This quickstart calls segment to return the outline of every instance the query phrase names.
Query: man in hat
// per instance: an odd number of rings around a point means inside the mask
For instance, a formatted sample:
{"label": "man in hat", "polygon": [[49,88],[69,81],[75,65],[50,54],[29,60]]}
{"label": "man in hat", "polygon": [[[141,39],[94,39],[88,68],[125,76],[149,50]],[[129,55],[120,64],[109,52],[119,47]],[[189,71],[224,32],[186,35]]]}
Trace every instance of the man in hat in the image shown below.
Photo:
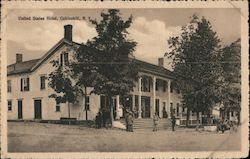
{"label": "man in hat", "polygon": [[157,127],[159,122],[159,115],[158,117],[157,113],[156,111],[153,117],[153,131],[157,131]]}
{"label": "man in hat", "polygon": [[133,132],[133,118],[132,113],[130,110],[127,121],[128,123],[128,130],[129,132]]}
{"label": "man in hat", "polygon": [[172,115],[171,119],[172,127],[172,131],[175,131],[175,127],[176,121],[175,115]]}

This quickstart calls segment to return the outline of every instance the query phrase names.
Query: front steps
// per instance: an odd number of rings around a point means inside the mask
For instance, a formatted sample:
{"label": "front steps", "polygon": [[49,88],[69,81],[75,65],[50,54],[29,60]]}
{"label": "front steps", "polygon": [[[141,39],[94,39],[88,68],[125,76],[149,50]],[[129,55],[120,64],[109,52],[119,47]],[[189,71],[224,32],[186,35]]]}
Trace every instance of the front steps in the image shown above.
{"label": "front steps", "polygon": [[[144,118],[140,119],[134,119],[133,128],[136,129],[152,129],[153,131],[153,119],[151,118]],[[171,131],[171,121],[169,119],[163,118],[164,119],[159,119],[158,126],[157,125],[158,130],[163,130],[170,129]],[[125,123],[125,119],[120,119],[121,123],[124,123],[122,124],[126,125]]]}

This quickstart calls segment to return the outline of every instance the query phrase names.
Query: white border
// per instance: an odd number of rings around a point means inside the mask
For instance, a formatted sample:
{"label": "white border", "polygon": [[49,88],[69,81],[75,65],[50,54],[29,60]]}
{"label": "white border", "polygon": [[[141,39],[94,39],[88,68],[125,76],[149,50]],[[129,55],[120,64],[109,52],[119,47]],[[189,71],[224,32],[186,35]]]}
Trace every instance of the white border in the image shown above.
{"label": "white border", "polygon": [[[181,158],[200,157],[214,157],[227,158],[232,157],[236,158],[248,156],[248,148],[249,144],[248,137],[248,129],[249,117],[248,119],[249,105],[249,93],[248,76],[249,72],[248,67],[248,51],[249,46],[248,41],[248,1],[211,1],[207,2],[203,1],[187,1],[180,2],[176,1],[166,2],[159,1],[151,2],[153,1],[137,2],[108,2],[78,1],[48,1],[46,2],[42,1],[12,1],[10,2],[6,1],[2,2],[2,10],[1,39],[2,37],[1,46],[1,157],[18,158],[67,158],[137,158],[168,158],[177,157]],[[134,153],[96,153],[92,152],[84,153],[7,153],[7,124],[6,120],[7,116],[7,99],[7,88],[6,65],[7,59],[6,53],[7,45],[5,40],[6,34],[6,23],[5,19],[7,15],[7,9],[18,9],[18,8],[22,9],[27,8],[45,9],[68,8],[236,8],[240,8],[241,14],[241,40],[242,48],[241,52],[242,72],[242,87],[241,91],[242,95],[242,115],[241,115],[243,123],[242,128],[242,136],[241,140],[242,146],[242,150],[237,152],[228,151],[218,152],[162,152],[142,153],[138,152]]]}

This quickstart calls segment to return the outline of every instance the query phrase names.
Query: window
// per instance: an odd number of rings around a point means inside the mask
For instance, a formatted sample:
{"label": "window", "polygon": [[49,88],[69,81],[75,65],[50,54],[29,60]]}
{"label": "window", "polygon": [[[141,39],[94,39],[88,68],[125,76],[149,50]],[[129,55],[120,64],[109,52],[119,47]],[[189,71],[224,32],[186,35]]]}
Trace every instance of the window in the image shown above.
{"label": "window", "polygon": [[158,85],[159,83],[156,79],[155,86],[156,91],[158,91]]}
{"label": "window", "polygon": [[10,100],[8,100],[8,111],[11,111],[12,109],[12,101]]}
{"label": "window", "polygon": [[234,112],[232,110],[231,114],[232,118],[234,116]]}
{"label": "window", "polygon": [[170,86],[170,92],[173,93],[173,87],[171,83]]}
{"label": "window", "polygon": [[29,91],[29,78],[21,78],[21,91]]}
{"label": "window", "polygon": [[143,77],[142,80],[142,91],[145,92],[150,92],[150,78],[148,77]]}
{"label": "window", "polygon": [[62,53],[60,55],[60,65],[63,66],[68,63],[68,53],[66,52]]}
{"label": "window", "polygon": [[7,92],[11,92],[11,80],[8,80],[7,83]]}
{"label": "window", "polygon": [[179,116],[179,103],[177,103],[177,111],[176,109],[177,113],[177,116]]}
{"label": "window", "polygon": [[89,101],[89,95],[88,97],[87,95],[86,99],[85,103],[86,101],[85,106],[85,110],[90,110],[89,103],[90,99]]}
{"label": "window", "polygon": [[60,112],[60,102],[58,101],[56,101],[56,112]]}
{"label": "window", "polygon": [[185,107],[182,107],[182,112],[185,112]]}
{"label": "window", "polygon": [[64,53],[63,56],[64,54],[64,64],[68,64],[69,60],[68,62],[68,53]]}
{"label": "window", "polygon": [[166,88],[167,84],[166,83],[168,82],[164,81],[163,82],[163,92],[166,92]]}
{"label": "window", "polygon": [[40,88],[41,90],[45,89],[45,83],[46,77],[45,76],[41,76],[40,79]]}
{"label": "window", "polygon": [[178,89],[177,88],[177,93],[180,94],[180,90]]}

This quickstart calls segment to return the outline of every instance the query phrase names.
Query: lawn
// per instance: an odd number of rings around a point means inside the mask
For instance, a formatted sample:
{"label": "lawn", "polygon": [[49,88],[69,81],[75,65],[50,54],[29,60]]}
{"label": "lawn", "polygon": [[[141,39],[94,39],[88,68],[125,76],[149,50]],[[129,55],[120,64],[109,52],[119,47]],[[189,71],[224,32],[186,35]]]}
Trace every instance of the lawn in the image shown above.
{"label": "lawn", "polygon": [[116,129],[101,129],[89,128],[77,125],[63,125],[39,123],[35,123],[31,122],[27,123],[19,122],[8,122],[8,151],[11,152],[139,152],[172,151],[236,151],[240,150],[240,132],[232,133],[227,132],[224,134],[219,134],[212,132],[197,132],[193,129],[188,129],[180,128],[173,132],[169,130],[162,130],[157,132],[153,132],[150,130],[137,130],[134,132],[128,132]]}

